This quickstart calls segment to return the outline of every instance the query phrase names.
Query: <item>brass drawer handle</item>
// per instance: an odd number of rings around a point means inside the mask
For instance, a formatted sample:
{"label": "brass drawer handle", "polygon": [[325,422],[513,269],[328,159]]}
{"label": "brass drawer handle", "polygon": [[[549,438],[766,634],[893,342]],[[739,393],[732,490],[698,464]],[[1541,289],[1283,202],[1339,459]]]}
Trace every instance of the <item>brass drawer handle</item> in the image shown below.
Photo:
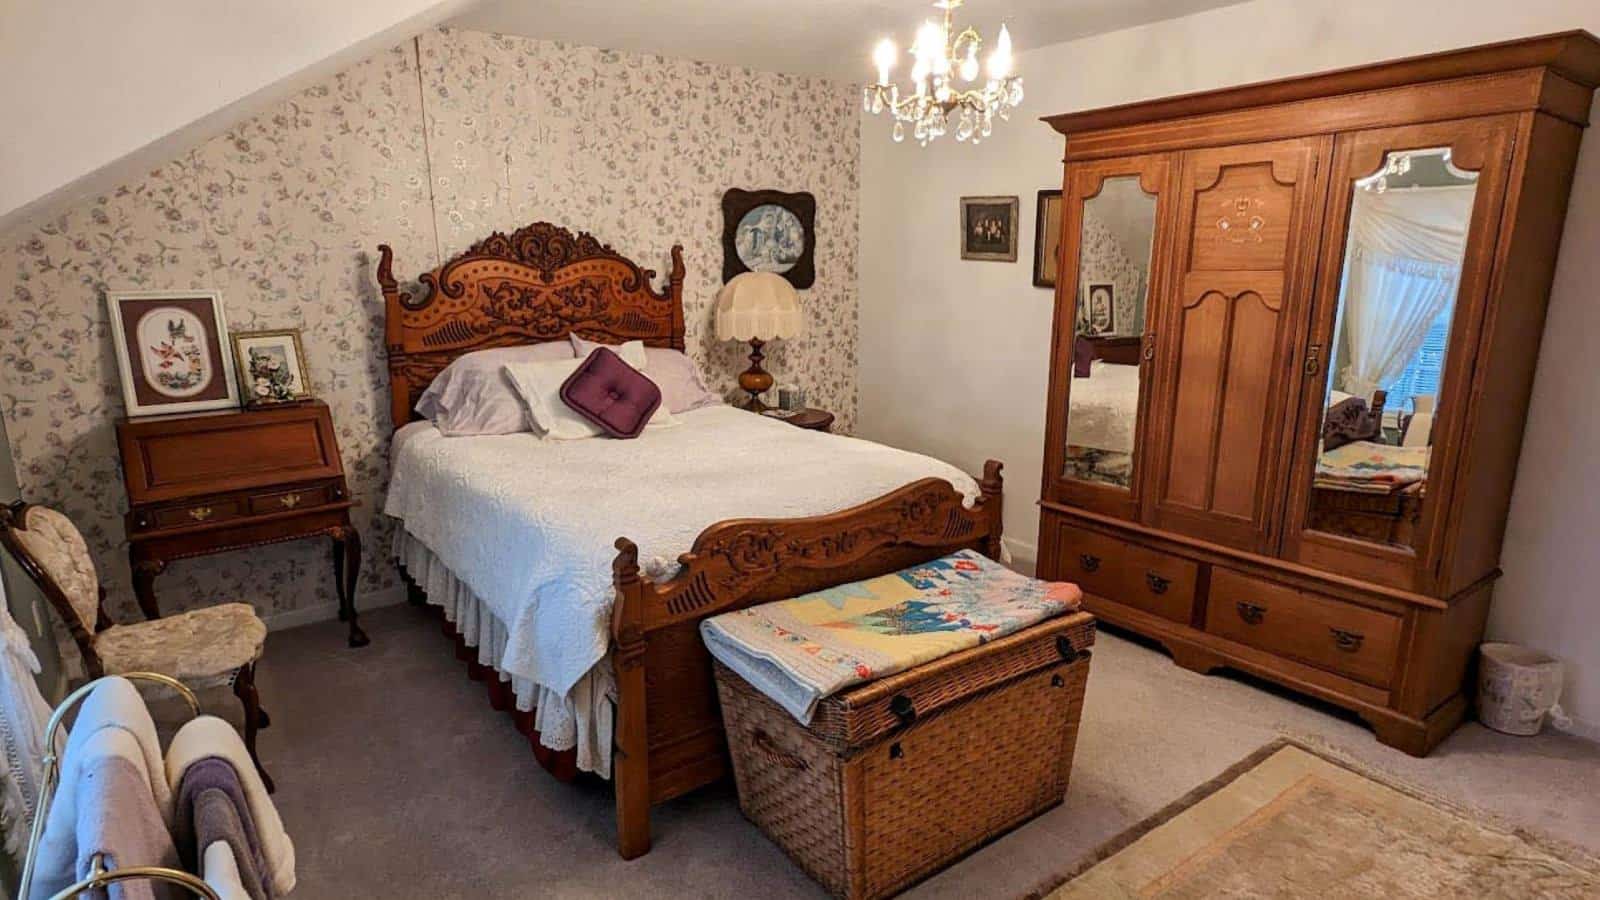
{"label": "brass drawer handle", "polygon": [[1147,572],[1145,577],[1148,588],[1153,593],[1158,595],[1163,594],[1167,591],[1170,585],[1170,579],[1160,576],[1152,572]]}
{"label": "brass drawer handle", "polygon": [[212,516],[214,510],[210,507],[196,507],[188,510],[188,514],[191,519],[197,522],[204,522]]}
{"label": "brass drawer handle", "polygon": [[1315,376],[1320,370],[1320,355],[1321,349],[1320,344],[1313,343],[1309,346],[1307,356],[1304,362],[1304,374],[1308,376]]}
{"label": "brass drawer handle", "polygon": [[1240,618],[1248,624],[1254,625],[1259,624],[1263,621],[1266,608],[1258,604],[1245,601],[1236,601],[1236,610]]}
{"label": "brass drawer handle", "polygon": [[1100,568],[1101,562],[1101,558],[1090,554],[1080,554],[1080,563],[1082,568],[1086,571],[1091,573],[1096,571]]}
{"label": "brass drawer handle", "polygon": [[1364,634],[1334,627],[1330,627],[1330,631],[1338,648],[1343,651],[1352,653],[1359,650],[1364,640]]}
{"label": "brass drawer handle", "polygon": [[302,495],[298,492],[286,494],[280,497],[280,504],[286,509],[292,509],[299,505],[302,499]]}

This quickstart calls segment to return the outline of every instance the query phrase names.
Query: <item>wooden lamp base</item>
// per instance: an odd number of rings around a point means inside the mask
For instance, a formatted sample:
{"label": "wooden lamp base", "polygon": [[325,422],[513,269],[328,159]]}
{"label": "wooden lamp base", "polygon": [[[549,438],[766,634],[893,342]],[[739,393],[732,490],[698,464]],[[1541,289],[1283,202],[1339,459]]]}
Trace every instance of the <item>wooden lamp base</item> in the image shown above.
{"label": "wooden lamp base", "polygon": [[762,368],[764,340],[750,339],[752,350],[750,356],[751,366],[737,377],[740,388],[749,393],[750,397],[743,408],[759,412],[769,408],[760,399],[760,395],[772,387],[774,381],[773,376]]}

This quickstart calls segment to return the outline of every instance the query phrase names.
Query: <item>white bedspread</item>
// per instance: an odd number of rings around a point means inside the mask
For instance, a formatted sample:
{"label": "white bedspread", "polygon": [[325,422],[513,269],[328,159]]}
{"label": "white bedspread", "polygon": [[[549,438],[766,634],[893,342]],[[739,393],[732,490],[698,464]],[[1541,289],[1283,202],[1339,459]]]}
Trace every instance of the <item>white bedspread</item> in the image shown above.
{"label": "white bedspread", "polygon": [[386,511],[487,605],[507,632],[500,670],[565,696],[605,656],[613,594],[610,568],[619,535],[636,542],[647,576],[667,577],[701,531],[715,522],[736,517],[797,517],[830,513],[876,498],[907,483],[930,476],[945,478],[972,503],[979,493],[975,481],[960,470],[932,458],[864,441],[810,431],[723,405],[682,414],[678,426],[648,430],[635,440],[544,441],[530,434],[446,438],[428,423],[413,423],[396,434]]}
{"label": "white bedspread", "polygon": [[1112,364],[1097,360],[1092,364],[1090,377],[1072,379],[1069,397],[1068,444],[1122,453],[1132,453],[1137,420],[1139,366]]}

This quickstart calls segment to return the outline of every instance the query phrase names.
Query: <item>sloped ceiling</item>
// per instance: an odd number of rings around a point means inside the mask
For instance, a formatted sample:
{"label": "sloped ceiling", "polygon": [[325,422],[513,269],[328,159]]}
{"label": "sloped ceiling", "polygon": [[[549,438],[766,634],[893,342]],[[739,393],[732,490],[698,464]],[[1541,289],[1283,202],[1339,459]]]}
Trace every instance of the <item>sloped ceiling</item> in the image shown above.
{"label": "sloped ceiling", "polygon": [[[918,22],[940,14],[925,0],[672,0],[271,0],[166,0],[153,4],[110,0],[55,0],[51,2],[0,2],[0,58],[6,61],[6,78],[0,78],[0,119],[8,129],[0,144],[0,228],[65,199],[107,189],[386,45],[397,43],[437,24],[851,81],[868,78],[871,47],[885,35],[906,47]],[[991,37],[1002,20],[1009,24],[1019,50],[1228,5],[1240,0],[972,0],[956,14]]]}
{"label": "sloped ceiling", "polygon": [[469,8],[475,0],[165,0],[135,4],[126,0],[27,0],[0,3],[0,56],[7,70],[0,82],[0,120],[7,130],[0,142],[0,228],[60,198],[108,189],[144,167],[158,165],[183,148],[210,136],[309,83],[390,43],[398,42]]}
{"label": "sloped ceiling", "polygon": [[[610,0],[486,0],[453,21],[451,26],[792,73],[817,75],[852,82],[871,78],[871,50],[882,37],[892,37],[904,51],[921,20],[943,15],[929,0],[675,0]],[[1027,49],[1229,5],[1241,0],[968,0],[955,12],[957,24],[974,24],[988,40],[1005,21],[1018,49]]]}

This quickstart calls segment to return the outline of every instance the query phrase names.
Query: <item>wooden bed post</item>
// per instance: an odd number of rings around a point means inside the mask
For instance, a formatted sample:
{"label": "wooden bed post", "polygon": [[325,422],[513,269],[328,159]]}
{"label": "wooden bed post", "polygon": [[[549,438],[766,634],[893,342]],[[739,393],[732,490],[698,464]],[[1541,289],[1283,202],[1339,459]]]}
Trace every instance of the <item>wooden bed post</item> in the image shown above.
{"label": "wooden bed post", "polygon": [[647,693],[644,667],[643,584],[639,574],[637,545],[625,538],[618,538],[615,544],[618,554],[613,563],[614,584],[617,592],[612,624],[612,657],[618,697],[615,718],[613,774],[618,834],[618,851],[624,859],[634,859],[648,852],[651,845],[649,814],[651,805],[646,711]]}
{"label": "wooden bed post", "polygon": [[391,382],[391,406],[392,428],[397,429],[411,420],[411,412],[405,374],[401,366],[404,352],[403,329],[404,304],[410,297],[400,291],[392,271],[393,252],[389,245],[381,243],[378,247],[380,255],[376,276],[385,301],[385,339]]}
{"label": "wooden bed post", "polygon": [[979,482],[980,493],[988,519],[988,530],[984,537],[981,552],[998,563],[1002,560],[1003,550],[1003,479],[1002,474],[1003,464],[998,460],[990,459],[985,462],[982,478]]}

